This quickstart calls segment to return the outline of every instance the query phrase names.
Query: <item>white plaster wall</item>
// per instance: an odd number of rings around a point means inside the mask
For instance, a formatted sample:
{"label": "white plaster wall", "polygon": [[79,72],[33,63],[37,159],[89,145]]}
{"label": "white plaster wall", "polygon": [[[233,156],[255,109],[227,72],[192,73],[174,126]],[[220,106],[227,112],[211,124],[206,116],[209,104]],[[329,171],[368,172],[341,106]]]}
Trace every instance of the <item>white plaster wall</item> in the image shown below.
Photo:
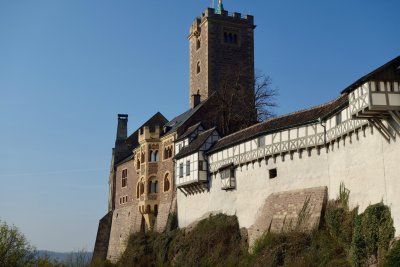
{"label": "white plaster wall", "polygon": [[[184,227],[193,222],[205,216],[211,212],[216,213],[221,212],[232,215],[237,214],[241,227],[249,227],[254,223],[258,210],[270,193],[320,186],[328,186],[329,199],[334,199],[338,195],[340,183],[344,182],[346,187],[350,189],[350,203],[353,207],[359,204],[361,213],[370,204],[376,203],[382,200],[391,207],[395,225],[398,234],[400,229],[400,178],[400,140],[388,144],[375,129],[371,134],[371,128],[366,128],[365,132],[361,130],[358,133],[358,141],[356,133],[352,134],[352,143],[349,136],[333,144],[330,148],[329,153],[322,149],[319,156],[316,149],[312,149],[310,157],[305,150],[300,159],[298,153],[294,153],[292,161],[287,154],[284,159],[278,155],[275,164],[271,157],[267,165],[262,160],[260,167],[258,162],[236,169],[237,186],[236,190],[228,191],[221,190],[219,175],[213,176],[210,185],[210,192],[185,196],[178,191],[178,218],[180,227]],[[269,179],[267,170],[277,167],[278,177],[274,179]]]}

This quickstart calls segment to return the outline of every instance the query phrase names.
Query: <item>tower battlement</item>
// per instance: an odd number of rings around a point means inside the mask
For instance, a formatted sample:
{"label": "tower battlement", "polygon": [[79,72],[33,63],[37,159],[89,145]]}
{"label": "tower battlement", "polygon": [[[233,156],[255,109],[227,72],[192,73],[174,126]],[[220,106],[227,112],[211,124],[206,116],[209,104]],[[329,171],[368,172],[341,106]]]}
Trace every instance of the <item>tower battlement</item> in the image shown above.
{"label": "tower battlement", "polygon": [[189,35],[189,39],[191,35],[195,33],[202,23],[211,18],[214,19],[220,19],[229,20],[229,19],[236,23],[240,22],[244,24],[248,24],[254,27],[255,29],[254,22],[254,17],[251,15],[242,15],[241,13],[235,12],[228,12],[227,10],[223,10],[222,9],[221,14],[216,13],[216,10],[213,8],[207,8],[201,15],[201,16],[196,18],[192,24],[190,28]]}

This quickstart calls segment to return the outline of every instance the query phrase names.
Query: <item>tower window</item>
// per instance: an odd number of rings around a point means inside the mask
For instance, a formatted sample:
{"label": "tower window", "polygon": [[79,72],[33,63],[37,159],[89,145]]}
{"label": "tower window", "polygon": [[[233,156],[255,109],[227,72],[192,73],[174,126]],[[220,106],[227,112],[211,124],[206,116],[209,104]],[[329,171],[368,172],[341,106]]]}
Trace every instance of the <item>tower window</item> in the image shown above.
{"label": "tower window", "polygon": [[224,43],[229,44],[238,44],[238,34],[233,32],[224,31],[223,37]]}
{"label": "tower window", "polygon": [[197,64],[196,73],[199,74],[201,70],[200,62],[197,62]]}
{"label": "tower window", "polygon": [[199,38],[197,38],[196,43],[196,50],[200,49],[201,45],[201,39]]}

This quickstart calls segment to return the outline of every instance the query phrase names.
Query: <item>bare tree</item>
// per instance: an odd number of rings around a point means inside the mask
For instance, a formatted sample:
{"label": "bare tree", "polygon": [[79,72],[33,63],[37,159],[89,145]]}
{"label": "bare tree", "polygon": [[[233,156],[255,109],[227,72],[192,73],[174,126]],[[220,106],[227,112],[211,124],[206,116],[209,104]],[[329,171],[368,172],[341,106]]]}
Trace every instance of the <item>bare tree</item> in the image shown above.
{"label": "bare tree", "polygon": [[211,96],[215,114],[212,115],[222,135],[226,135],[241,129],[246,128],[258,122],[274,117],[275,115],[272,109],[277,106],[274,98],[277,96],[277,89],[272,88],[272,83],[270,77],[265,75],[256,75],[254,82],[254,91],[249,91],[248,85],[243,87],[243,81],[239,71],[236,76],[236,78],[231,80],[227,79],[222,80],[220,88]]}
{"label": "bare tree", "polygon": [[260,75],[256,75],[255,80],[254,96],[254,100],[255,109],[257,113],[257,121],[261,122],[272,117],[274,117],[277,115],[272,110],[277,106],[276,101],[276,97],[278,94],[278,90],[272,87],[272,81],[270,77],[262,74]]}

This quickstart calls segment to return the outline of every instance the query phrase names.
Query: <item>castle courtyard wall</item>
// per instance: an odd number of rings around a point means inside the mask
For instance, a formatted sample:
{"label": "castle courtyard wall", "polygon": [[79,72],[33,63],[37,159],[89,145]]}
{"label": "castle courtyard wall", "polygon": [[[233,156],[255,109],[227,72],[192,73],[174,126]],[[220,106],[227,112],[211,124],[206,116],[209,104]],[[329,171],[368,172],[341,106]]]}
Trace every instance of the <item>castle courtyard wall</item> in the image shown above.
{"label": "castle courtyard wall", "polygon": [[[266,198],[272,193],[316,187],[327,186],[329,199],[335,199],[339,191],[339,186],[342,181],[350,191],[350,204],[353,208],[358,205],[361,213],[369,205],[383,200],[391,209],[398,235],[400,227],[400,194],[396,193],[400,191],[400,167],[398,163],[400,156],[400,145],[398,140],[387,143],[376,130],[367,125],[353,133],[345,136],[330,144],[328,151],[323,147],[318,153],[318,148],[312,148],[310,152],[303,150],[300,157],[300,152],[294,152],[292,159],[288,153],[283,157],[278,155],[275,160],[271,156],[268,160],[268,164],[263,160],[236,167],[236,189],[229,191],[221,190],[221,181],[219,175],[212,175],[208,192],[185,196],[182,192],[178,190],[178,218],[180,227],[185,227],[211,213],[225,213],[231,215],[237,215],[240,226],[248,228],[252,226],[260,214],[260,210]],[[273,168],[277,168],[278,176],[273,179],[269,179],[269,170]]]}

